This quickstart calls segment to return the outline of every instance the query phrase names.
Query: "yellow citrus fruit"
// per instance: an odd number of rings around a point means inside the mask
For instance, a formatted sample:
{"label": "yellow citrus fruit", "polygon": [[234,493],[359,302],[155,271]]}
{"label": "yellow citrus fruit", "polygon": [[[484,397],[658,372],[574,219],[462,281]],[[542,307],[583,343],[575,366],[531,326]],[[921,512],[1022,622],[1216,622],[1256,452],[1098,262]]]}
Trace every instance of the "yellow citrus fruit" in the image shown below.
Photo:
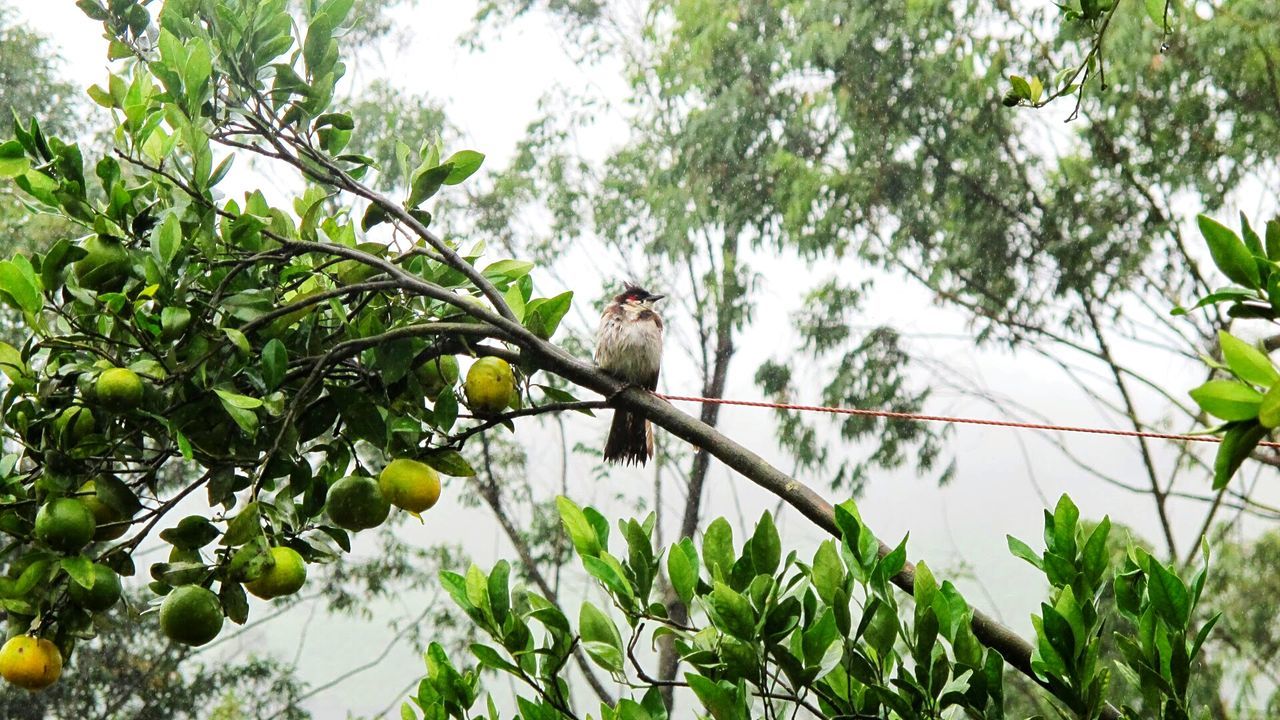
{"label": "yellow citrus fruit", "polygon": [[93,537],[96,527],[94,516],[88,507],[77,499],[64,497],[51,500],[43,505],[37,512],[34,528],[35,538],[55,549],[69,553],[77,552],[87,545]]}
{"label": "yellow citrus fruit", "polygon": [[81,607],[92,612],[104,611],[114,605],[121,598],[121,583],[118,575],[110,568],[101,564],[94,564],[94,578],[91,588],[86,588],[73,580],[70,582],[68,591],[72,600]]}
{"label": "yellow citrus fruit", "polygon": [[393,505],[402,509],[417,513],[423,512],[435,505],[439,498],[441,490],[440,478],[436,470],[426,464],[410,459],[396,459],[387,465],[380,474],[378,483],[384,497]]}
{"label": "yellow citrus fruit", "polygon": [[10,683],[29,690],[41,690],[55,683],[61,674],[63,662],[61,653],[56,645],[47,639],[33,637],[29,635],[19,635],[8,640],[0,649],[0,675]]}
{"label": "yellow citrus fruit", "polygon": [[128,251],[119,241],[99,236],[91,236],[81,244],[88,254],[74,264],[73,271],[81,286],[96,291],[117,291],[124,285],[130,273],[132,262]]}
{"label": "yellow citrus fruit", "polygon": [[514,376],[510,365],[503,359],[492,357],[485,357],[477,360],[469,369],[464,385],[468,405],[476,414],[492,414],[500,412],[507,407],[515,388]]}
{"label": "yellow citrus fruit", "polygon": [[213,592],[200,586],[186,585],[174,589],[165,597],[159,613],[162,632],[171,640],[188,646],[201,646],[213,640],[220,633],[224,620],[219,600]]}
{"label": "yellow citrus fruit", "polygon": [[445,355],[428,360],[415,369],[415,373],[426,394],[434,399],[446,386],[452,386],[458,379],[460,374],[458,361],[456,357],[451,355]]}
{"label": "yellow citrus fruit", "polygon": [[141,378],[134,372],[126,368],[110,368],[101,373],[95,386],[97,400],[103,405],[113,410],[120,411],[127,411],[137,407],[141,404],[144,394],[144,388]]}
{"label": "yellow citrus fruit", "polygon": [[245,589],[259,598],[268,599],[292,594],[298,591],[305,583],[307,572],[305,562],[299,553],[291,548],[283,546],[277,546],[270,549],[272,562],[259,578],[244,584]]}
{"label": "yellow citrus fruit", "polygon": [[56,438],[60,444],[66,447],[73,447],[95,430],[95,419],[92,413],[88,408],[78,405],[74,405],[63,410],[54,421],[54,426]]}
{"label": "yellow citrus fruit", "polygon": [[377,482],[371,478],[360,476],[350,476],[337,481],[328,490],[325,506],[330,519],[338,526],[348,530],[356,531],[376,527],[386,519],[390,511],[390,504],[383,495]]}

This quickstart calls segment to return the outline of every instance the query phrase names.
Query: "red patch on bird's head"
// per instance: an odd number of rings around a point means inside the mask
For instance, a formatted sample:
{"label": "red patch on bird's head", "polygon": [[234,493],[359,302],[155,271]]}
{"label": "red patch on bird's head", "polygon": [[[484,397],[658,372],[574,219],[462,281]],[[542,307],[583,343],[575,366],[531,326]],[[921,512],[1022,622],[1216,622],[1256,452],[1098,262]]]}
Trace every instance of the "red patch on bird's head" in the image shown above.
{"label": "red patch on bird's head", "polygon": [[624,291],[614,298],[615,302],[620,303],[638,303],[653,302],[665,296],[651,293],[637,285],[628,282],[624,284]]}

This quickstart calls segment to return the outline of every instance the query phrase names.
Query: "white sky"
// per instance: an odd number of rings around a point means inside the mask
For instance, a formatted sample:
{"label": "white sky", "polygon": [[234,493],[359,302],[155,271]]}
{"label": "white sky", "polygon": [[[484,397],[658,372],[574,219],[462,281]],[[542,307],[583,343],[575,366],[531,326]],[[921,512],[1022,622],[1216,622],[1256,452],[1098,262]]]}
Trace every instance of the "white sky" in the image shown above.
{"label": "white sky", "polygon": [[[983,581],[979,584],[960,576],[958,584],[975,605],[992,610],[1026,636],[1033,603],[1042,588],[1034,573],[1006,553],[1005,533],[1017,534],[1036,547],[1040,533],[1038,485],[1051,502],[1068,490],[1088,518],[1109,514],[1155,540],[1157,531],[1148,500],[1125,494],[1079,473],[1037,435],[992,428],[958,427],[949,449],[960,458],[958,475],[946,489],[908,471],[879,475],[859,503],[864,516],[890,544],[911,532],[910,558],[926,558],[941,578],[967,568]],[[468,26],[476,4],[471,0],[422,0],[416,10],[403,16],[417,38],[403,54],[383,59],[391,79],[408,90],[445,100],[451,121],[465,131],[468,146],[489,154],[491,166],[500,166],[537,112],[538,100],[556,84],[577,89],[589,85],[614,98],[623,87],[610,68],[581,68],[565,57],[559,32],[540,21],[523,22],[482,54],[457,48],[455,40]],[[967,343],[943,337],[967,332],[958,316],[938,310],[922,292],[893,278],[880,278],[880,290],[864,310],[867,326],[887,320],[913,336],[912,350],[971,377],[988,391],[1014,399],[1064,423],[1098,424],[1104,417],[1074,389],[1060,385],[1062,376],[1046,361],[997,351],[974,352]],[[275,652],[287,659],[299,651],[302,678],[316,685],[379,655],[390,636],[384,625],[320,618],[313,622],[301,648],[297,645],[308,614],[304,609],[221,647],[217,652]],[[757,397],[751,376],[757,364],[783,346],[779,334],[800,302],[795,291],[826,270],[784,260],[758,264],[765,285],[756,323],[744,338],[727,393],[730,397]],[[395,647],[380,665],[317,696],[308,706],[320,720],[374,713],[393,701],[402,688],[423,674],[419,648]],[[105,78],[105,49],[98,26],[80,16],[70,1],[24,2],[18,10],[31,24],[53,35],[66,61],[65,73],[84,87]],[[486,567],[506,545],[491,517],[460,508],[447,491],[425,526],[404,526],[421,543],[462,538]],[[745,483],[718,466],[712,473],[704,515],[754,518],[775,500],[751,487],[740,493],[741,510],[722,488]],[[1069,442],[1076,453],[1122,478],[1138,478],[1141,469],[1127,441],[1102,437],[1074,437]],[[774,447],[765,411],[729,408],[723,412],[723,430],[787,469],[791,466]],[[597,157],[625,140],[625,125],[608,114],[582,133],[585,153]],[[944,389],[936,394],[929,412],[993,416],[993,410]],[[1154,354],[1146,367],[1154,376],[1164,372],[1168,387],[1190,387],[1197,379],[1193,370]],[[788,546],[810,546],[820,535],[800,518],[785,512],[779,520]],[[584,479],[573,484],[578,502],[609,504],[614,491]],[[689,377],[669,356],[663,375],[666,391],[695,393]],[[384,612],[411,618],[427,599],[406,597]],[[602,421],[574,424],[575,435],[590,443],[600,437]],[[530,466],[537,471],[540,457],[559,474],[555,451],[532,448]],[[1197,523],[1199,514],[1174,505],[1176,524]],[[581,298],[595,295],[599,281],[575,289]],[[590,274],[572,266],[562,277],[590,279]],[[864,277],[866,269],[847,264],[839,270]],[[554,289],[541,279],[539,288],[549,295]]]}

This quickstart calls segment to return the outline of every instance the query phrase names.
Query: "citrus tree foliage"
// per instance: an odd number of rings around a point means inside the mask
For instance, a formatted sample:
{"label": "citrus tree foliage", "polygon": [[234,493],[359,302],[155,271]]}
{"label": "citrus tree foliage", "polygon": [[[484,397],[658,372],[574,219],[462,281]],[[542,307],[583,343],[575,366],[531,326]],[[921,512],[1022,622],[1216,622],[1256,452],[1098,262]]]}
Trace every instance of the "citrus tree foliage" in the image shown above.
{"label": "citrus tree foliage", "polygon": [[[552,336],[572,296],[536,297],[526,262],[500,258],[477,265],[481,247],[461,251],[428,231],[427,199],[473,174],[484,156],[467,150],[443,157],[437,144],[398,153],[409,188],[400,202],[380,197],[360,183],[372,159],[343,152],[355,127],[351,117],[329,106],[344,71],[337,40],[353,4],[344,0],[306,4],[303,23],[295,23],[285,1],[168,2],[153,15],[140,2],[78,3],[109,34],[112,71],[88,94],[115,119],[110,151],[88,158],[78,145],[46,132],[36,120],[19,121],[0,148],[1,170],[34,209],[60,218],[77,229],[44,251],[0,261],[0,296],[22,318],[23,342],[1,346],[6,447],[0,528],[11,539],[0,594],[10,632],[47,635],[68,655],[78,639],[92,634],[105,576],[147,574],[157,596],[183,586],[182,603],[159,617],[169,635],[195,644],[223,623],[247,621],[245,583],[292,588],[297,578],[276,578],[273,548],[288,547],[308,563],[328,562],[351,548],[351,532],[379,524],[389,511],[373,476],[393,457],[418,459],[420,477],[473,474],[459,450],[472,411],[493,414],[544,397],[495,356],[474,363],[505,368],[498,382],[469,384],[461,403],[457,373],[440,381],[440,363],[455,353],[516,357],[502,346],[480,342],[495,332],[485,319],[533,341]],[[226,194],[219,189],[243,154],[281,163],[303,178],[297,197],[259,191]],[[135,568],[131,553],[163,527],[158,538],[172,547],[167,561]],[[209,615],[213,613],[196,633],[180,620]],[[352,210],[352,197],[371,201],[363,213]],[[180,519],[172,514],[180,505],[197,511]],[[337,506],[328,489],[347,488]],[[345,205],[331,202],[336,192],[348,193]]]}
{"label": "citrus tree foliage", "polygon": [[82,644],[75,653],[66,679],[38,694],[0,683],[0,715],[11,720],[43,720],[47,718],[136,718],[140,720],[204,720],[218,716],[215,708],[234,705],[248,710],[251,717],[277,717],[281,720],[302,720],[311,716],[295,704],[303,690],[301,682],[283,662],[259,657],[231,664],[200,656],[199,651],[172,644],[160,635],[150,615],[140,618],[121,604],[97,619],[99,638]]}
{"label": "citrus tree foliage", "polygon": [[[951,582],[938,583],[925,565],[919,563],[910,603],[903,603],[889,582],[907,560],[906,540],[885,554],[850,501],[835,508],[841,538],[823,542],[811,558],[785,551],[769,513],[764,514],[748,538],[737,544],[727,520],[713,520],[698,543],[687,538],[665,548],[653,545],[654,516],[610,523],[602,514],[561,497],[558,502],[561,519],[585,571],[597,582],[606,602],[584,601],[574,618],[536,592],[511,582],[511,567],[502,560],[487,573],[473,565],[465,575],[443,572],[441,580],[455,601],[493,641],[470,646],[475,662],[453,660],[436,644],[426,652],[428,674],[403,714],[433,719],[505,716],[481,689],[484,670],[516,680],[519,717],[533,719],[593,717],[659,720],[669,716],[658,689],[670,684],[689,689],[704,714],[718,720],[790,716],[940,718],[958,711],[975,718],[1005,718],[1003,659],[980,644],[969,627],[973,611]],[[1065,495],[1052,512],[1046,511],[1043,553],[1011,537],[1010,550],[1043,571],[1052,589],[1034,620],[1038,636],[1032,662],[1039,681],[1054,691],[1065,717],[1096,718],[1121,685],[1136,691],[1136,700],[1114,716],[1130,718],[1187,718],[1204,716],[1187,701],[1198,653],[1217,617],[1202,623],[1196,611],[1206,578],[1207,560],[1189,581],[1139,547],[1115,554],[1108,519],[1087,528]],[[575,643],[629,692],[615,703],[593,708],[576,703],[562,672]],[[687,669],[681,678],[667,682],[657,677],[652,647],[657,637],[671,637]],[[681,622],[671,619],[656,589],[667,582],[693,612]],[[1103,636],[1123,618],[1126,631],[1115,635],[1123,653],[1116,661],[1102,658]]]}
{"label": "citrus tree foliage", "polygon": [[[46,124],[62,132],[71,132],[83,129],[80,119],[84,103],[79,93],[56,72],[56,58],[48,46],[47,38],[34,30],[16,22],[10,5],[0,2],[0,45],[6,49],[0,56],[0,121],[7,124],[12,117],[28,117],[39,111]],[[19,248],[38,248],[52,242],[59,234],[68,232],[67,226],[57,218],[27,213],[12,185],[6,184],[0,188],[0,247],[6,255]],[[0,166],[6,162],[6,157],[0,154]]]}
{"label": "citrus tree foliage", "polygon": [[[1217,337],[1222,362],[1211,363],[1216,376],[1189,393],[1206,415],[1223,422],[1214,429],[1222,434],[1222,440],[1215,459],[1213,479],[1214,489],[1225,488],[1245,460],[1257,453],[1259,443],[1267,439],[1280,424],[1280,372],[1273,363],[1264,344],[1249,342],[1224,331]],[[1240,233],[1203,214],[1198,217],[1199,226],[1217,269],[1234,284],[1217,288],[1196,301],[1191,311],[1224,306],[1229,317],[1261,320],[1274,325],[1280,317],[1280,217],[1265,224],[1265,236],[1254,230],[1247,217],[1240,213]],[[1188,309],[1176,308],[1175,313],[1186,316]]]}

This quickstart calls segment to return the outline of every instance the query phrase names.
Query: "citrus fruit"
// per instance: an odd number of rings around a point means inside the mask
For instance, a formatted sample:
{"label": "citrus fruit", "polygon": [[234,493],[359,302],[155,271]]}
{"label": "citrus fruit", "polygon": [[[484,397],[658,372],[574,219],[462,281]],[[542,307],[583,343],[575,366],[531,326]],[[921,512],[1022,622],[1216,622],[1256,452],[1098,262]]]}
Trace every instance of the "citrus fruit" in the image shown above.
{"label": "citrus fruit", "polygon": [[95,430],[95,418],[88,408],[78,405],[74,405],[63,410],[56,418],[54,422],[55,435],[58,442],[65,447],[73,447]]}
{"label": "citrus fruit", "polygon": [[484,357],[473,363],[467,374],[464,386],[468,405],[476,414],[491,414],[499,412],[508,406],[515,387],[514,376],[510,365],[503,359],[492,357]]}
{"label": "citrus fruit", "polygon": [[167,637],[175,642],[191,646],[202,646],[214,639],[220,632],[224,619],[218,598],[212,591],[196,585],[186,585],[174,589],[165,597],[160,610],[160,623],[162,631]]}
{"label": "citrus fruit", "polygon": [[139,406],[143,398],[144,388],[141,378],[134,372],[126,368],[109,368],[100,374],[95,386],[97,400],[103,405],[113,410],[122,411],[130,410]]}
{"label": "citrus fruit", "polygon": [[76,499],[63,497],[51,500],[43,505],[37,512],[34,528],[35,537],[54,549],[69,553],[77,552],[90,542],[96,529],[96,524],[93,514],[85,504]]}
{"label": "citrus fruit", "polygon": [[415,373],[425,393],[430,397],[434,398],[447,386],[452,386],[459,378],[459,366],[457,358],[451,355],[444,355],[426,361],[415,369]]}
{"label": "citrus fruit", "polygon": [[94,579],[91,588],[86,588],[73,580],[69,585],[68,592],[73,601],[81,607],[92,612],[98,612],[108,609],[120,599],[121,593],[121,583],[118,575],[110,568],[102,564],[94,564]]}
{"label": "citrus fruit", "polygon": [[434,506],[439,499],[441,488],[439,476],[436,470],[426,464],[410,459],[396,459],[387,465],[380,474],[378,483],[383,495],[394,506],[416,513],[420,513]]}
{"label": "citrus fruit", "polygon": [[130,274],[132,262],[128,251],[119,241],[99,236],[91,236],[80,245],[89,253],[74,264],[73,271],[81,286],[96,291],[117,291],[122,287]]}
{"label": "citrus fruit", "polygon": [[100,541],[116,539],[123,535],[130,526],[124,522],[131,519],[140,507],[137,497],[127,485],[114,476],[107,475],[84,483],[77,491],[77,497],[91,512],[97,525],[92,539]]}
{"label": "citrus fruit", "polygon": [[307,577],[306,565],[300,554],[291,548],[283,546],[277,546],[270,549],[272,562],[259,578],[244,584],[245,589],[259,598],[268,599],[293,594],[301,588]]}
{"label": "citrus fruit", "polygon": [[0,649],[0,675],[10,683],[29,690],[42,690],[57,681],[62,671],[62,656],[57,646],[49,640],[28,635],[19,635],[8,640]]}
{"label": "citrus fruit", "polygon": [[349,476],[337,481],[328,490],[325,506],[331,520],[337,525],[345,529],[356,531],[378,526],[387,518],[391,506],[382,493],[377,482],[371,478],[360,476]]}

